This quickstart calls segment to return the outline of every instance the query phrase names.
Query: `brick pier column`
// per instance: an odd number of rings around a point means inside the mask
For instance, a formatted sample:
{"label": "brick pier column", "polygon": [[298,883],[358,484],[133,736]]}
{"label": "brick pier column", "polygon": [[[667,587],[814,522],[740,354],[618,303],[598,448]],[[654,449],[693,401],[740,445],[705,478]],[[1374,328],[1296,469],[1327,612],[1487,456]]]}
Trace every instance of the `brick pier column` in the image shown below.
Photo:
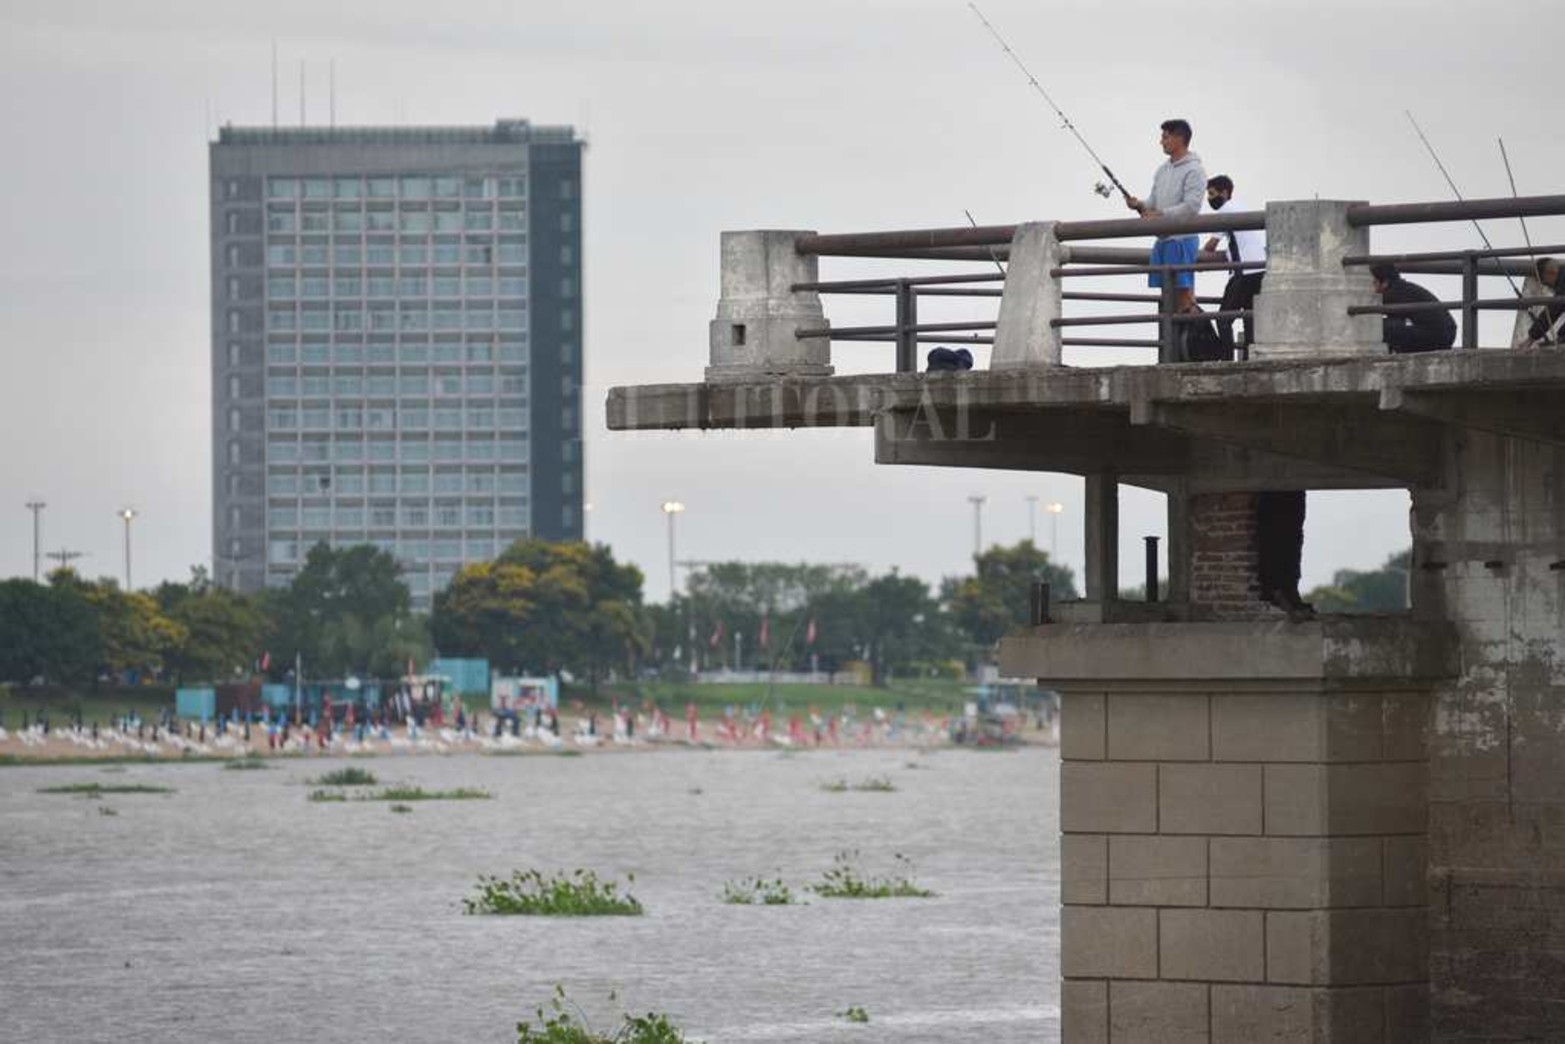
{"label": "brick pier column", "polygon": [[1449,628],[1402,618],[1291,623],[1050,625],[1007,642],[1001,656],[1008,672],[1038,676],[1063,692],[1061,789],[1063,1038],[1067,1044],[1154,1042],[1405,1042],[1428,1036],[1428,957],[1425,873],[1428,813],[1426,739],[1430,687],[1451,673]]}

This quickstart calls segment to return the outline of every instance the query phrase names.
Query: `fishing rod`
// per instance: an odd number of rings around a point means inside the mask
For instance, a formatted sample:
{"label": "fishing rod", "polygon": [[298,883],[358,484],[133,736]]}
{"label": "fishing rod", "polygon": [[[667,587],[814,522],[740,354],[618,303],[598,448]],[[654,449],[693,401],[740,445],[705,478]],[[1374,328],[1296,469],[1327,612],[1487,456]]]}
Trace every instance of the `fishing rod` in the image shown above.
{"label": "fishing rod", "polygon": [[[1466,200],[1451,177],[1431,144],[1409,109],[1403,111],[1458,201]],[[1471,219],[1472,224],[1487,249],[1491,251],[1495,249],[1477,219]],[[1502,267],[1502,271],[1515,296],[1519,298],[1524,295],[1508,271]]]}
{"label": "fishing rod", "polygon": [[[1498,146],[1507,175],[1513,198],[1519,197],[1513,171],[1508,158],[1508,154],[1502,137],[1497,137]],[[1533,263],[1536,271],[1538,262],[1524,217],[1518,214],[1518,219],[1520,224],[1525,244],[1529,251],[1529,258]],[[1536,322],[1539,317],[1540,313],[1530,308],[1525,311],[1527,318]],[[1549,339],[1546,335],[1545,340]]]}
{"label": "fishing rod", "polygon": [[[1005,270],[998,257],[997,253],[991,245],[988,249],[990,256],[1002,276],[1006,274]],[[971,226],[975,229],[979,227],[970,210],[964,209],[964,213],[969,221]]]}
{"label": "fishing rod", "polygon": [[[1005,39],[984,15],[974,2],[969,0],[969,7],[1007,55],[1026,77],[1030,84],[1061,119],[1063,128],[1069,130],[1100,168],[1112,184],[1113,188],[1118,190],[1127,202],[1133,198],[1130,193],[1088,143],[1064,111],[1058,106],[1036,78],[1007,43]],[[1106,199],[1112,192],[1108,185],[1098,182],[1094,187],[1095,192]]]}

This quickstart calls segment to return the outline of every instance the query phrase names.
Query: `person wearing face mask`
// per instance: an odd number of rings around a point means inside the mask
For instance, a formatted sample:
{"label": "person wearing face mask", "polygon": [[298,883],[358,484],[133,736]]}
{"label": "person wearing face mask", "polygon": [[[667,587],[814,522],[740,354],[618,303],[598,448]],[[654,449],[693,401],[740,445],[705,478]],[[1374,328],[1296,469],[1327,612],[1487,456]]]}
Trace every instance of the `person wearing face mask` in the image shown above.
{"label": "person wearing face mask", "polygon": [[[1202,246],[1207,252],[1222,250],[1232,262],[1265,262],[1267,254],[1265,230],[1248,231],[1232,231],[1210,237]],[[1264,270],[1235,270],[1225,287],[1220,311],[1250,310],[1263,282]],[[1227,208],[1232,212],[1250,209],[1245,203],[1234,203],[1234,183],[1228,176],[1220,174],[1208,179],[1206,186],[1206,196],[1209,207],[1215,212]],[[1230,352],[1235,348],[1233,319],[1216,320],[1219,338]],[[1253,319],[1245,321],[1244,336],[1240,346],[1247,349],[1254,340]]]}

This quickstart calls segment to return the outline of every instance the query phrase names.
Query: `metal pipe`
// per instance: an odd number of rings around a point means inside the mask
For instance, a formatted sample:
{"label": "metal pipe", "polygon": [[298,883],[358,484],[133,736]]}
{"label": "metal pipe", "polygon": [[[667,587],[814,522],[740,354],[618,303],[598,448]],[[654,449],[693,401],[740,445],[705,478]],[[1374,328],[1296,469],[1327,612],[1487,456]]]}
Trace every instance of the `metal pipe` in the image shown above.
{"label": "metal pipe", "polygon": [[820,292],[839,293],[863,290],[876,290],[893,291],[900,285],[930,286],[984,282],[1003,282],[1004,275],[986,274],[961,274],[899,278],[893,277],[874,279],[797,283],[790,286],[790,292]]}
{"label": "metal pipe", "polygon": [[1346,217],[1349,224],[1356,227],[1381,225],[1545,216],[1565,214],[1565,194],[1548,196],[1500,197],[1443,202],[1377,205],[1359,204],[1348,208]]}
{"label": "metal pipe", "polygon": [[1068,338],[1060,340],[1063,347],[1103,347],[1126,348],[1157,348],[1161,346],[1159,341],[1148,339],[1090,338]]}
{"label": "metal pipe", "polygon": [[1261,261],[1233,263],[1216,261],[1163,265],[1141,264],[1094,266],[1050,269],[1050,275],[1055,278],[1093,276],[1107,276],[1127,274],[1146,274],[1155,272],[1204,271],[1259,270],[1266,268],[1266,263]]}
{"label": "metal pipe", "polygon": [[[893,325],[838,328],[815,328],[796,331],[795,337],[801,340],[840,337],[846,335],[877,334],[896,335],[901,332],[901,327]],[[917,325],[913,329],[917,332],[992,330],[998,326],[995,322],[955,322]]]}
{"label": "metal pipe", "polygon": [[[1364,315],[1368,314],[1389,315],[1416,314],[1424,312],[1449,311],[1464,307],[1465,303],[1460,300],[1450,301],[1425,302],[1385,305],[1348,306],[1348,315]],[[1565,304],[1565,296],[1548,297],[1502,298],[1483,298],[1472,301],[1472,307],[1481,310],[1511,311],[1557,303]]]}
{"label": "metal pipe", "polygon": [[1158,565],[1158,549],[1160,537],[1155,535],[1144,536],[1145,550],[1145,581],[1146,601],[1153,604],[1159,600]]}
{"label": "metal pipe", "polygon": [[1253,314],[1250,310],[1223,311],[1177,314],[1151,313],[1132,315],[1065,317],[1050,320],[1051,328],[1104,325],[1129,325],[1155,323],[1166,321],[1171,324],[1186,324],[1204,321],[1251,318]]}
{"label": "metal pipe", "polygon": [[915,288],[903,280],[897,287],[896,300],[896,322],[897,328],[896,373],[917,372],[916,336],[918,332],[917,325],[917,298]]}
{"label": "metal pipe", "polygon": [[1504,258],[1554,253],[1565,253],[1565,243],[1536,247],[1504,248],[1480,250],[1466,250],[1397,254],[1350,255],[1341,259],[1344,266],[1370,265],[1385,262],[1399,265],[1412,262],[1443,261],[1462,261],[1470,257],[1482,259]]}

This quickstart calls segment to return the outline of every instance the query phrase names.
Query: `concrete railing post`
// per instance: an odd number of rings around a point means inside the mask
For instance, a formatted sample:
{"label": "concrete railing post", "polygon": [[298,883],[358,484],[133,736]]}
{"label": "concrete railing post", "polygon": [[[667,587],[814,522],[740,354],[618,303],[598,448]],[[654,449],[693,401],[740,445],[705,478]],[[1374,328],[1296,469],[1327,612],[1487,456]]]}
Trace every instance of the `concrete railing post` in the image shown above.
{"label": "concrete railing post", "polygon": [[998,370],[1043,365],[1056,366],[1061,364],[1060,331],[1051,326],[1051,321],[1060,318],[1062,309],[1060,283],[1050,272],[1066,263],[1066,249],[1055,236],[1055,223],[1019,224],[1013,238],[991,358],[991,369]]}
{"label": "concrete railing post", "polygon": [[803,231],[764,230],[721,233],[721,294],[715,319],[710,323],[710,351],[707,381],[751,379],[768,375],[810,377],[832,375],[829,338],[797,338],[799,330],[828,328],[817,292],[794,292],[793,284],[815,282],[818,278],[818,258],[798,254],[794,244]]}
{"label": "concrete railing post", "polygon": [[1346,214],[1353,203],[1340,200],[1269,202],[1266,209],[1268,259],[1265,279],[1254,305],[1256,341],[1250,352],[1250,359],[1271,359],[1329,355],[1384,354],[1379,316],[1348,316],[1348,306],[1376,303],[1367,269],[1342,267],[1343,256],[1369,253],[1369,230],[1349,225]]}

